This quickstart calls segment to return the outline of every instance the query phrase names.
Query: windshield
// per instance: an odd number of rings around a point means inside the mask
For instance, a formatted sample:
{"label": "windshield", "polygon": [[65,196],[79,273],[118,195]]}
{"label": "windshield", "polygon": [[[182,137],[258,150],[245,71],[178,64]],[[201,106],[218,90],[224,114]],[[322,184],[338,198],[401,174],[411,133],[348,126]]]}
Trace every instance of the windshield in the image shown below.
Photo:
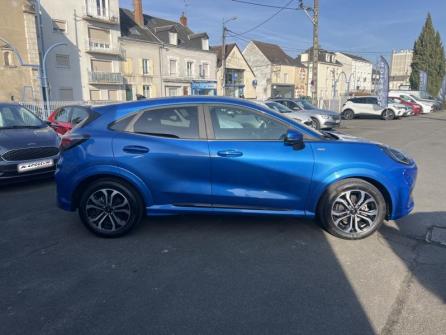
{"label": "windshield", "polygon": [[299,103],[303,106],[303,108],[308,110],[309,109],[317,109],[317,107],[316,107],[306,100],[304,99],[300,100],[299,99]]}
{"label": "windshield", "polygon": [[17,128],[39,128],[44,126],[43,122],[38,118],[30,111],[22,106],[12,105],[0,105],[0,129]]}
{"label": "windshield", "polygon": [[285,106],[279,103],[275,102],[267,102],[266,105],[273,110],[280,113],[289,113],[293,112],[292,110]]}

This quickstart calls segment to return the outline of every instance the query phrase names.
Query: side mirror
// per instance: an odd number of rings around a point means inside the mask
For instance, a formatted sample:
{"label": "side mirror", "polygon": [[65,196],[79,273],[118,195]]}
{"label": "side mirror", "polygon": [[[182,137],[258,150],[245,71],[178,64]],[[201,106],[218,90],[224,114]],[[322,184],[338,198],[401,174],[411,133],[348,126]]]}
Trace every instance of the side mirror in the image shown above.
{"label": "side mirror", "polygon": [[285,145],[292,146],[294,150],[300,150],[304,148],[305,146],[302,133],[299,132],[293,129],[288,129],[284,141]]}

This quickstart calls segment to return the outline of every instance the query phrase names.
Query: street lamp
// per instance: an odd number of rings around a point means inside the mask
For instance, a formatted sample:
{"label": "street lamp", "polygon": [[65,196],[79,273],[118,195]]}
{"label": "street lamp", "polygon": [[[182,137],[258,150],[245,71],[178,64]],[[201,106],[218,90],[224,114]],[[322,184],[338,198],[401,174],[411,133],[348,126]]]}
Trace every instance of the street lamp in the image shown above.
{"label": "street lamp", "polygon": [[225,25],[229,22],[237,20],[238,18],[239,17],[235,16],[228,19],[223,19],[222,26],[222,49],[221,53],[222,61],[222,82],[223,96],[227,95],[226,94],[226,74],[225,76],[226,68],[226,55],[225,48],[226,34],[228,30]]}

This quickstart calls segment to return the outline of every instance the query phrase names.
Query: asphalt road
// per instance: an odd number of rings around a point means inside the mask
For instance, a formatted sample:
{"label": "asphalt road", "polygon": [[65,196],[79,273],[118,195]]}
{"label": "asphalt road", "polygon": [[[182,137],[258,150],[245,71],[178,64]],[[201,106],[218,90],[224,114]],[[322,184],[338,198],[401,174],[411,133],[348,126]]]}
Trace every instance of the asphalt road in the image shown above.
{"label": "asphalt road", "polygon": [[76,214],[63,212],[55,207],[55,183],[47,181],[0,189],[0,334],[310,334],[445,334],[446,327],[446,248],[438,244],[425,242],[426,235],[433,226],[446,227],[446,111],[426,116],[395,121],[357,120],[345,122],[342,131],[399,147],[416,159],[420,170],[415,194],[416,208],[412,215],[396,222],[389,222],[376,234],[365,240],[352,242],[337,239],[323,232],[315,222],[294,219],[219,216],[180,216],[147,220],[131,234],[120,239],[109,240],[93,237],[79,222]]}

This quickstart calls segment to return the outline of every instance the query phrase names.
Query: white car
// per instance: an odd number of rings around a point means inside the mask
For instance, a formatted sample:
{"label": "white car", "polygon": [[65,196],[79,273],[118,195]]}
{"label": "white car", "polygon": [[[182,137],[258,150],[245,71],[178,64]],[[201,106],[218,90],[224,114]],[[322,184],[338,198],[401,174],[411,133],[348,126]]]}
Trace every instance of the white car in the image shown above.
{"label": "white car", "polygon": [[398,93],[398,96],[402,99],[406,101],[418,104],[422,107],[422,113],[425,114],[430,113],[434,110],[434,106],[435,102],[434,101],[422,99],[414,95],[410,94],[408,94]]}
{"label": "white car", "polygon": [[342,117],[346,120],[351,120],[357,116],[364,115],[380,116],[383,120],[391,120],[405,116],[410,112],[404,105],[400,104],[389,103],[387,108],[383,108],[378,105],[378,100],[376,96],[366,96],[362,97],[353,97],[348,100],[342,107]]}

